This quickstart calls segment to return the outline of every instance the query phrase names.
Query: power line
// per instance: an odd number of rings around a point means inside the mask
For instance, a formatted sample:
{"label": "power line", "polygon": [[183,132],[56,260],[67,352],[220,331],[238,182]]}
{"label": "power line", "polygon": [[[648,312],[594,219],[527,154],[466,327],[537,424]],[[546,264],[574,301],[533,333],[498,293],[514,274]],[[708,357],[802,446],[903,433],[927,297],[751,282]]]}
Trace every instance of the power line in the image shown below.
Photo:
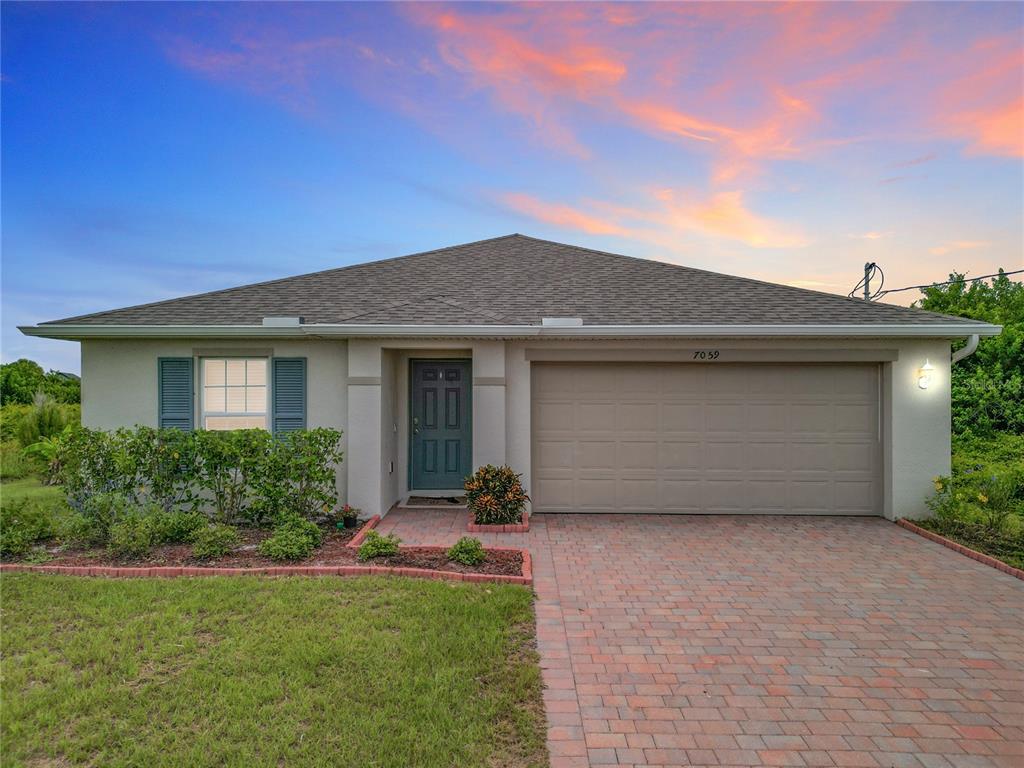
{"label": "power line", "polygon": [[[874,300],[884,293],[882,290],[885,280],[885,274],[881,267],[875,262],[864,264],[864,275],[855,287],[848,293],[848,298],[853,298],[855,294],[863,288],[863,300]],[[870,281],[879,273],[881,281],[874,293],[871,292]]]}
{"label": "power line", "polygon": [[881,290],[871,297],[874,298],[890,293],[918,289],[968,282],[973,282],[1003,275],[1007,276],[1017,274],[1024,273],[1024,269],[1006,272],[1002,272],[970,278],[963,278],[941,282],[909,286],[895,289]]}

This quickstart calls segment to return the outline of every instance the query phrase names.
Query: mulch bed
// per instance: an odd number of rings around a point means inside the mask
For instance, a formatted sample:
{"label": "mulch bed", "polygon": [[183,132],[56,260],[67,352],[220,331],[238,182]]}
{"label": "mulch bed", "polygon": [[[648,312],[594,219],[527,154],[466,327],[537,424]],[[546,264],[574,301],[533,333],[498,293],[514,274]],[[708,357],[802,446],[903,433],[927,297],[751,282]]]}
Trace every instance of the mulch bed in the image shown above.
{"label": "mulch bed", "polygon": [[[965,540],[973,537],[960,538],[948,532],[950,528],[956,530],[961,526],[937,525],[932,521],[913,521],[906,519],[900,519],[895,522],[902,527],[977,561],[1020,579],[1024,581],[1024,570],[1011,563],[1021,562],[1020,558],[997,557],[968,545]],[[1020,553],[1021,549],[1018,543],[1016,551]],[[941,533],[937,532],[934,528],[943,529]],[[926,527],[922,523],[933,523]]]}
{"label": "mulch bed", "polygon": [[[357,558],[358,550],[347,546],[360,528],[333,531],[325,535],[323,544],[306,560],[282,562],[272,560],[260,554],[257,548],[261,541],[271,535],[266,530],[239,529],[241,543],[239,548],[225,556],[212,560],[198,560],[191,556],[191,544],[161,545],[144,558],[126,559],[112,556],[104,549],[78,549],[46,548],[51,557],[42,564],[33,558],[33,563],[53,566],[178,567],[235,568],[254,568],[288,566],[337,566],[360,565],[410,568],[496,575],[521,575],[523,559],[519,550],[488,550],[486,560],[477,567],[469,567],[449,561],[444,548],[422,547],[402,547],[397,556],[377,558],[362,564]],[[18,562],[15,558],[4,562]]]}
{"label": "mulch bed", "polygon": [[1011,566],[1019,569],[1024,568],[1024,535],[1012,535],[1004,531],[994,531],[981,525],[956,520],[944,521],[935,519],[913,520],[916,525],[974,550],[1002,561]]}

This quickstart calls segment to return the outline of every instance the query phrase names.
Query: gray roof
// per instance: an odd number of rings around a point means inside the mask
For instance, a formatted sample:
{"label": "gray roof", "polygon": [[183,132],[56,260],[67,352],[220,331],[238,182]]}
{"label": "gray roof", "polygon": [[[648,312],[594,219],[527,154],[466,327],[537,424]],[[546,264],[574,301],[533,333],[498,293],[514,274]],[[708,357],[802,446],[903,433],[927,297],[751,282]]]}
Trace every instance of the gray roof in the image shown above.
{"label": "gray roof", "polygon": [[[727,275],[640,258],[634,258],[515,234],[421,253],[158,302],[63,319],[45,324],[150,325],[260,325],[265,316],[302,316],[306,324],[539,325],[543,317],[580,317],[586,325],[746,325],[949,324],[950,316]],[[960,324],[975,322],[955,317]]]}

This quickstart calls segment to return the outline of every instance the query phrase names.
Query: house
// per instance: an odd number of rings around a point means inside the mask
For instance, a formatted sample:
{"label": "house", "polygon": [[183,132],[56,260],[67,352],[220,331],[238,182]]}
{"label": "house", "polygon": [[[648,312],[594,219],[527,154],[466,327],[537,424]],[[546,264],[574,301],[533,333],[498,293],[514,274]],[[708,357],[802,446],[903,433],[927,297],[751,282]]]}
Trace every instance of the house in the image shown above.
{"label": "house", "polygon": [[134,425],[218,429],[258,427],[282,430],[328,425],[345,431],[345,460],[338,479],[342,497],[368,514],[383,513],[410,493],[452,495],[475,466],[507,463],[522,473],[535,512],[759,513],[921,516],[933,477],[950,472],[950,340],[1000,333],[996,325],[581,248],[517,234],[386,260],[24,327],[27,335],[81,341],[84,425],[107,429]]}

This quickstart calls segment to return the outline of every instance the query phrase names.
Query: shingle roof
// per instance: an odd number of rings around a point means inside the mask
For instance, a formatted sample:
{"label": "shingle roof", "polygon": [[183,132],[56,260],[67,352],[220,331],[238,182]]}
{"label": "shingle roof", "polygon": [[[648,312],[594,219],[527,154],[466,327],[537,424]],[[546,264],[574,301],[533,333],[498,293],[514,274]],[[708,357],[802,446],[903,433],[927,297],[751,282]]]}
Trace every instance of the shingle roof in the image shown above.
{"label": "shingle roof", "polygon": [[726,275],[646,259],[634,258],[515,234],[416,254],[143,305],[73,317],[47,323],[130,325],[260,325],[267,316],[303,316],[305,323],[342,324],[540,325],[543,317],[581,317],[586,325],[665,325],[948,324],[950,316]]}

